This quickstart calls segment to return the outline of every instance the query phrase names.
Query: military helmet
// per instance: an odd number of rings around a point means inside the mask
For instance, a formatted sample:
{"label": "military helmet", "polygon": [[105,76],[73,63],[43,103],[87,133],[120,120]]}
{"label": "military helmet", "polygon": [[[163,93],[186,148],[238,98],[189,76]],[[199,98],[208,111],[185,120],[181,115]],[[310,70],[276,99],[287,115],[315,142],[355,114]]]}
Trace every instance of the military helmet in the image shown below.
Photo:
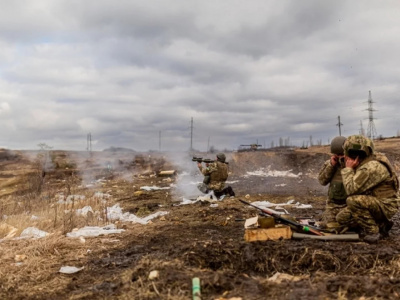
{"label": "military helmet", "polygon": [[342,155],[344,154],[343,145],[346,139],[345,137],[341,136],[336,136],[336,137],[332,139],[331,144],[331,153],[334,154],[338,155]]}
{"label": "military helmet", "polygon": [[218,161],[225,162],[226,158],[225,154],[223,153],[218,153],[216,157],[217,157]]}
{"label": "military helmet", "polygon": [[372,140],[362,135],[352,135],[354,136],[349,136],[346,140],[343,146],[344,152],[346,156],[351,156],[349,155],[352,151],[359,152],[364,152],[366,156],[369,156],[374,153],[374,144]]}

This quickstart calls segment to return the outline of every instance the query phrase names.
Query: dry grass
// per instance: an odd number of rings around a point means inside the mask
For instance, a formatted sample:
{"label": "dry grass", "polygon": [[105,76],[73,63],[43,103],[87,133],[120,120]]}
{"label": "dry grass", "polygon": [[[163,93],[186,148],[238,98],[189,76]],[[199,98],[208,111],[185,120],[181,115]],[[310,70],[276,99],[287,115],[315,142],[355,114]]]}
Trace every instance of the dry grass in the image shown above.
{"label": "dry grass", "polygon": [[[83,243],[78,239],[68,238],[58,232],[47,237],[39,239],[19,240],[11,240],[0,243],[0,282],[1,290],[6,296],[11,291],[24,295],[43,293],[45,292],[51,294],[65,289],[71,281],[71,276],[58,273],[60,268],[66,265],[78,267],[86,266],[89,259],[94,256],[99,256],[98,252],[104,251],[103,239],[96,238],[88,239]],[[107,249],[112,249],[112,244],[107,244]],[[32,282],[36,283],[32,287]]]}
{"label": "dry grass", "polygon": [[[4,237],[8,234],[6,227],[11,226],[17,228],[17,237],[26,227],[35,227],[41,230],[51,233],[61,232],[66,233],[77,227],[81,227],[89,225],[94,226],[102,226],[108,223],[106,215],[106,208],[114,203],[103,194],[95,194],[95,191],[80,186],[80,179],[76,176],[66,176],[62,179],[59,179],[57,185],[50,185],[43,179],[40,164],[35,163],[36,169],[32,170],[30,166],[28,171],[22,175],[13,178],[13,184],[19,183],[14,188],[24,187],[17,192],[19,193],[0,198],[0,216],[2,216],[0,223],[0,239]],[[93,211],[85,215],[78,215],[77,211],[89,205]]]}
{"label": "dry grass", "polygon": [[[62,265],[69,265],[79,267],[85,265],[88,259],[98,251],[104,251],[105,247],[102,243],[102,239],[90,239],[83,240],[67,238],[64,234],[76,228],[87,226],[103,226],[109,223],[106,216],[106,208],[114,204],[112,199],[108,199],[104,194],[97,194],[92,190],[80,186],[81,181],[78,177],[69,175],[52,181],[51,186],[43,176],[41,165],[36,162],[19,171],[12,177],[0,179],[0,185],[3,196],[0,200],[0,239],[7,237],[0,244],[0,283],[1,289],[0,294],[8,295],[15,293],[26,296],[38,294],[45,292],[49,294],[56,293],[66,288],[71,281],[69,275],[57,274]],[[38,239],[14,239],[20,236],[21,232],[28,227],[34,227],[50,234],[46,237]],[[95,213],[89,213],[85,216],[77,214],[77,210],[89,205]],[[113,249],[113,244],[107,244],[107,249]],[[31,282],[35,282],[34,287]]]}
{"label": "dry grass", "polygon": [[[1,214],[4,216],[0,224],[6,224],[14,227],[18,229],[18,236],[26,227],[36,227],[41,230],[48,232],[61,232],[66,233],[77,227],[89,226],[102,226],[108,223],[105,212],[107,207],[111,205],[112,200],[96,196],[93,191],[86,191],[76,195],[78,197],[70,197],[70,200],[61,203],[62,199],[67,199],[67,197],[59,195],[50,199],[44,199],[41,197],[33,197],[28,200],[26,198],[7,198],[2,204]],[[76,214],[78,210],[86,206],[90,206],[95,213],[89,213],[85,216]],[[2,236],[0,231],[0,238],[4,237],[4,231]]]}

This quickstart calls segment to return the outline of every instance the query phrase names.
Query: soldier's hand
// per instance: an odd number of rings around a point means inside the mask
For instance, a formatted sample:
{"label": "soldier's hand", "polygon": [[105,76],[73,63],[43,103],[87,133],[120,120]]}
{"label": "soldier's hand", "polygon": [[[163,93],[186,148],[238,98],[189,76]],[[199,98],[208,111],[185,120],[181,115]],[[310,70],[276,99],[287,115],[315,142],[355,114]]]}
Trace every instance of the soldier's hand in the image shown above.
{"label": "soldier's hand", "polygon": [[359,163],[359,159],[358,155],[355,159],[353,159],[347,156],[345,158],[345,163],[346,167],[354,169],[355,168],[359,165],[360,161]]}
{"label": "soldier's hand", "polygon": [[202,167],[202,163],[201,162],[197,162],[199,163],[197,164],[199,168]]}
{"label": "soldier's hand", "polygon": [[332,155],[330,159],[330,162],[332,166],[335,166],[338,162],[339,157],[336,155]]}

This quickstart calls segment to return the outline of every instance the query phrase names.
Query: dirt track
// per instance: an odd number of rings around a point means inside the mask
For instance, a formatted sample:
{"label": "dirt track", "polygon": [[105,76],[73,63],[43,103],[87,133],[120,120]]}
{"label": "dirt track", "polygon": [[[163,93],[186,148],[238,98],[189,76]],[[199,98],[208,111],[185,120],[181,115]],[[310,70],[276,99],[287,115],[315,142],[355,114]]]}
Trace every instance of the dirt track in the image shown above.
{"label": "dirt track", "polygon": [[[232,173],[229,180],[236,193],[236,198],[226,198],[215,207],[199,202],[189,205],[179,205],[179,193],[168,193],[164,190],[156,190],[133,195],[134,190],[146,185],[168,186],[172,183],[158,178],[142,176],[132,183],[120,177],[128,168],[124,169],[124,159],[120,159],[121,169],[116,170],[101,190],[109,192],[120,205],[132,213],[168,210],[169,214],[147,225],[133,224],[118,224],[125,232],[118,235],[88,239],[85,245],[61,236],[45,249],[55,249],[42,254],[46,272],[36,276],[30,271],[35,266],[25,266],[26,273],[20,274],[10,255],[3,254],[3,262],[1,266],[0,295],[8,299],[191,299],[191,278],[200,277],[203,299],[229,299],[235,297],[246,299],[398,299],[400,292],[400,242],[399,238],[400,222],[397,216],[389,239],[374,245],[363,243],[282,240],[250,243],[244,241],[243,222],[234,220],[255,216],[257,212],[239,202],[238,198],[249,195],[249,201],[267,200],[271,202],[280,203],[293,199],[304,204],[312,204],[312,209],[295,209],[289,206],[288,211],[295,216],[306,215],[319,219],[323,210],[326,188],[319,185],[316,179],[316,173],[327,156],[325,147],[317,152],[305,151],[255,152],[234,153],[228,158]],[[144,161],[130,168],[131,172],[144,173],[147,167],[183,171],[187,167],[167,158],[162,165],[148,164],[142,169]],[[57,273],[60,266],[67,264],[85,266],[84,270],[73,275],[64,275]],[[13,241],[0,244],[2,250],[15,250],[33,245],[28,241]],[[260,171],[284,171],[281,177],[249,176],[248,172]],[[398,149],[386,151],[397,167],[400,161]],[[147,277],[152,270],[159,270],[159,277],[151,280]],[[6,280],[3,276],[14,277],[19,281]],[[277,272],[284,274],[288,279],[282,279]]]}

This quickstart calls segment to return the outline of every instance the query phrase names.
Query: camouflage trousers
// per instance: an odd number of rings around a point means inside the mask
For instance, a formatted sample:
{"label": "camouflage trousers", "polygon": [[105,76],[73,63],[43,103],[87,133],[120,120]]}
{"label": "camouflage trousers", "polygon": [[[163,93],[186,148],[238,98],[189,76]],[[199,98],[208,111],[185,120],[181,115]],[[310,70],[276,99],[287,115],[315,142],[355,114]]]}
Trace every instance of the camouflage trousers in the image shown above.
{"label": "camouflage trousers", "polygon": [[197,186],[200,191],[204,193],[207,193],[211,191],[212,190],[215,192],[219,192],[223,190],[225,185],[225,183],[223,182],[213,182],[208,184],[202,183],[198,184]]}
{"label": "camouflage trousers", "polygon": [[322,217],[322,222],[321,226],[324,228],[329,229],[339,229],[344,226],[342,226],[337,222],[336,217],[339,213],[341,211],[346,207],[346,203],[339,204],[333,200],[329,198],[326,202],[326,205],[325,210]]}
{"label": "camouflage trousers", "polygon": [[340,211],[336,218],[337,222],[341,225],[351,228],[357,229],[366,234],[373,234],[379,232],[379,228],[385,225],[394,215],[398,210],[398,198],[391,198],[379,199],[373,196],[367,195],[355,195],[353,196],[349,196],[346,201],[347,207]]}

